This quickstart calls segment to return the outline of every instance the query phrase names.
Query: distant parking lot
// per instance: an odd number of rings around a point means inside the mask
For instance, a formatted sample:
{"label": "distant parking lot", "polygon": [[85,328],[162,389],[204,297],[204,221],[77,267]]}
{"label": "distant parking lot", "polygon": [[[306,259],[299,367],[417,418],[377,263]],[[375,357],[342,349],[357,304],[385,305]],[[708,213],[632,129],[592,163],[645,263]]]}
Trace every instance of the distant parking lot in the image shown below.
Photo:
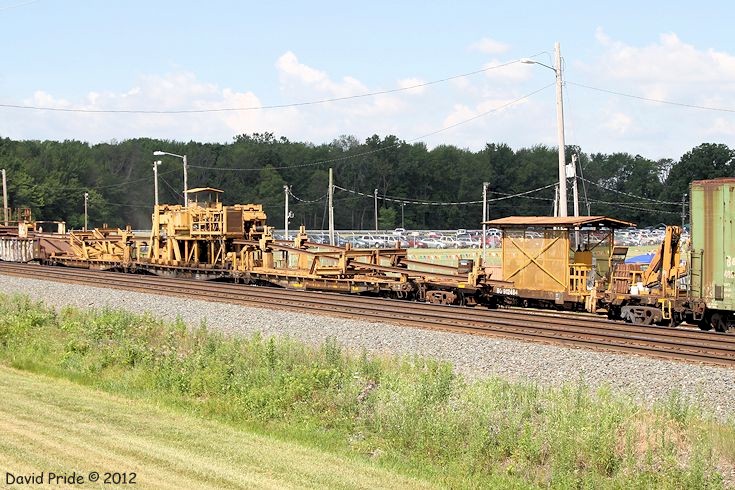
{"label": "distant parking lot", "polygon": [[[337,245],[343,246],[348,243],[354,248],[395,248],[442,249],[463,249],[482,248],[482,230],[405,230],[400,228],[395,230],[383,230],[379,231],[369,230],[341,230],[335,232]],[[657,245],[663,240],[665,233],[664,225],[657,227],[639,228],[629,228],[616,231],[616,237],[615,244],[632,247]],[[502,234],[499,229],[488,228],[485,239],[486,248],[500,248]],[[308,234],[312,242],[325,244],[329,242],[328,232],[319,230],[313,231],[309,229]],[[285,239],[284,233],[282,229],[275,234],[277,239]],[[688,230],[684,230],[684,239],[688,239]],[[290,230],[289,234],[292,238],[295,232]]]}

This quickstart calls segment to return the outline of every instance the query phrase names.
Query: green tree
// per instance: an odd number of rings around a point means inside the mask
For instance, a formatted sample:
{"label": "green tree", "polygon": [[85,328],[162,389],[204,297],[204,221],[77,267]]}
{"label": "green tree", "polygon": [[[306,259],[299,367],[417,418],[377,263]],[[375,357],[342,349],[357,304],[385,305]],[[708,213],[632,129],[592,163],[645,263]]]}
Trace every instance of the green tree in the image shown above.
{"label": "green tree", "polygon": [[378,223],[379,229],[384,230],[393,230],[396,226],[397,212],[394,208],[390,207],[380,207],[378,211]]}

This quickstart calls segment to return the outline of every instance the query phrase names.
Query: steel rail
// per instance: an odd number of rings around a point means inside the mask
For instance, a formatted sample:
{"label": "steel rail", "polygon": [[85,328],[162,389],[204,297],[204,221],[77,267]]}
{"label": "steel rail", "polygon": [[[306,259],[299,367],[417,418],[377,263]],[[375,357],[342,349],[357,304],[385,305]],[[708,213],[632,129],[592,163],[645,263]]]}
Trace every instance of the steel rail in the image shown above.
{"label": "steel rail", "polygon": [[151,276],[130,275],[70,268],[58,268],[2,263],[0,273],[102,287],[109,287],[269,308],[276,306],[289,310],[346,317],[467,333],[495,336],[611,351],[643,354],[660,358],[675,359],[727,366],[735,366],[735,335],[671,329],[661,327],[626,324],[584,316],[579,317],[551,312],[455,307],[331,293],[316,293],[293,290]]}

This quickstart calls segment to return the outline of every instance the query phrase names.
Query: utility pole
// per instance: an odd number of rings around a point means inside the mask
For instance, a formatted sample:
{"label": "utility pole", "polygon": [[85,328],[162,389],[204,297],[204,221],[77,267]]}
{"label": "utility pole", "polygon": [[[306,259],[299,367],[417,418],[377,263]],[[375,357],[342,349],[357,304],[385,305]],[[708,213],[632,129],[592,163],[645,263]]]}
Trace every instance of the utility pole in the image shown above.
{"label": "utility pole", "polygon": [[6,170],[2,168],[2,175],[3,197],[3,215],[4,225],[8,227],[8,204],[7,191],[6,174]]}
{"label": "utility pole", "polygon": [[563,111],[563,100],[562,87],[563,83],[560,44],[558,41],[555,45],[555,55],[556,59],[555,68],[556,81],[557,115],[558,142],[559,148],[558,152],[559,160],[559,216],[565,217],[568,216],[567,209],[567,186],[566,173],[565,150],[564,120]]}
{"label": "utility pole", "polygon": [[579,204],[578,187],[576,175],[577,164],[578,162],[577,155],[573,153],[572,158],[572,167],[571,177],[573,180],[573,198],[574,202],[573,204],[574,216],[577,217],[579,216]]}
{"label": "utility pole", "polygon": [[183,154],[183,174],[184,196],[184,207],[188,207],[188,187],[187,166],[188,168],[187,160],[187,156]]}
{"label": "utility pole", "polygon": [[684,230],[685,223],[686,219],[686,201],[687,195],[685,192],[682,197],[682,209],[681,214],[682,226],[682,230]]}
{"label": "utility pole", "polygon": [[[577,158],[577,154],[572,154],[572,158],[571,171],[570,173],[573,180],[573,207],[574,217],[579,217],[579,205],[578,188],[576,174]],[[575,227],[575,244],[578,248],[580,244],[580,238],[579,227]]]}
{"label": "utility pole", "polygon": [[486,221],[488,220],[487,211],[487,191],[489,184],[488,182],[483,182],[483,202],[482,225],[482,265],[484,266],[486,263],[486,250],[487,232],[487,228]]}
{"label": "utility pole", "polygon": [[158,160],[153,162],[154,182],[154,201],[156,212],[159,205],[158,181],[158,165],[159,167],[163,161]]}
{"label": "utility pole", "polygon": [[86,232],[88,228],[88,192],[84,192],[84,231]]}
{"label": "utility pole", "polygon": [[401,203],[401,228],[404,228],[405,230],[404,219],[404,212],[405,202]]}
{"label": "utility pole", "polygon": [[328,201],[329,241],[330,245],[334,246],[335,244],[334,216],[333,201],[334,188],[333,179],[333,170],[331,167],[329,170],[329,178]]}
{"label": "utility pole", "polygon": [[557,117],[558,151],[558,158],[559,196],[558,213],[554,215],[564,217],[568,216],[567,209],[567,189],[566,172],[565,149],[564,123],[563,110],[563,98],[562,89],[563,85],[562,66],[562,62],[559,41],[555,45],[555,66],[553,67],[529,58],[524,58],[520,60],[521,63],[532,64],[538,64],[554,71],[556,79],[556,95]]}
{"label": "utility pole", "polygon": [[289,186],[284,184],[283,188],[284,190],[285,200],[284,223],[285,239],[289,241],[289,217],[290,219],[289,210]]}
{"label": "utility pole", "polygon": [[374,189],[374,215],[375,227],[375,231],[378,231],[378,188]]}

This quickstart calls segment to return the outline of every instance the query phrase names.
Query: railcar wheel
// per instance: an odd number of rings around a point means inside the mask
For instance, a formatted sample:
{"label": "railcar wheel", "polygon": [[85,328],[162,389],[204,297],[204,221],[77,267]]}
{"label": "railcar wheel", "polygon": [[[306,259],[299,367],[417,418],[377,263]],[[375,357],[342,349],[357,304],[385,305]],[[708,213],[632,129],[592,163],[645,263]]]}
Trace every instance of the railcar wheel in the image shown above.
{"label": "railcar wheel", "polygon": [[723,333],[727,331],[727,326],[724,318],[721,313],[713,313],[711,317],[711,325],[715,330],[717,332]]}

